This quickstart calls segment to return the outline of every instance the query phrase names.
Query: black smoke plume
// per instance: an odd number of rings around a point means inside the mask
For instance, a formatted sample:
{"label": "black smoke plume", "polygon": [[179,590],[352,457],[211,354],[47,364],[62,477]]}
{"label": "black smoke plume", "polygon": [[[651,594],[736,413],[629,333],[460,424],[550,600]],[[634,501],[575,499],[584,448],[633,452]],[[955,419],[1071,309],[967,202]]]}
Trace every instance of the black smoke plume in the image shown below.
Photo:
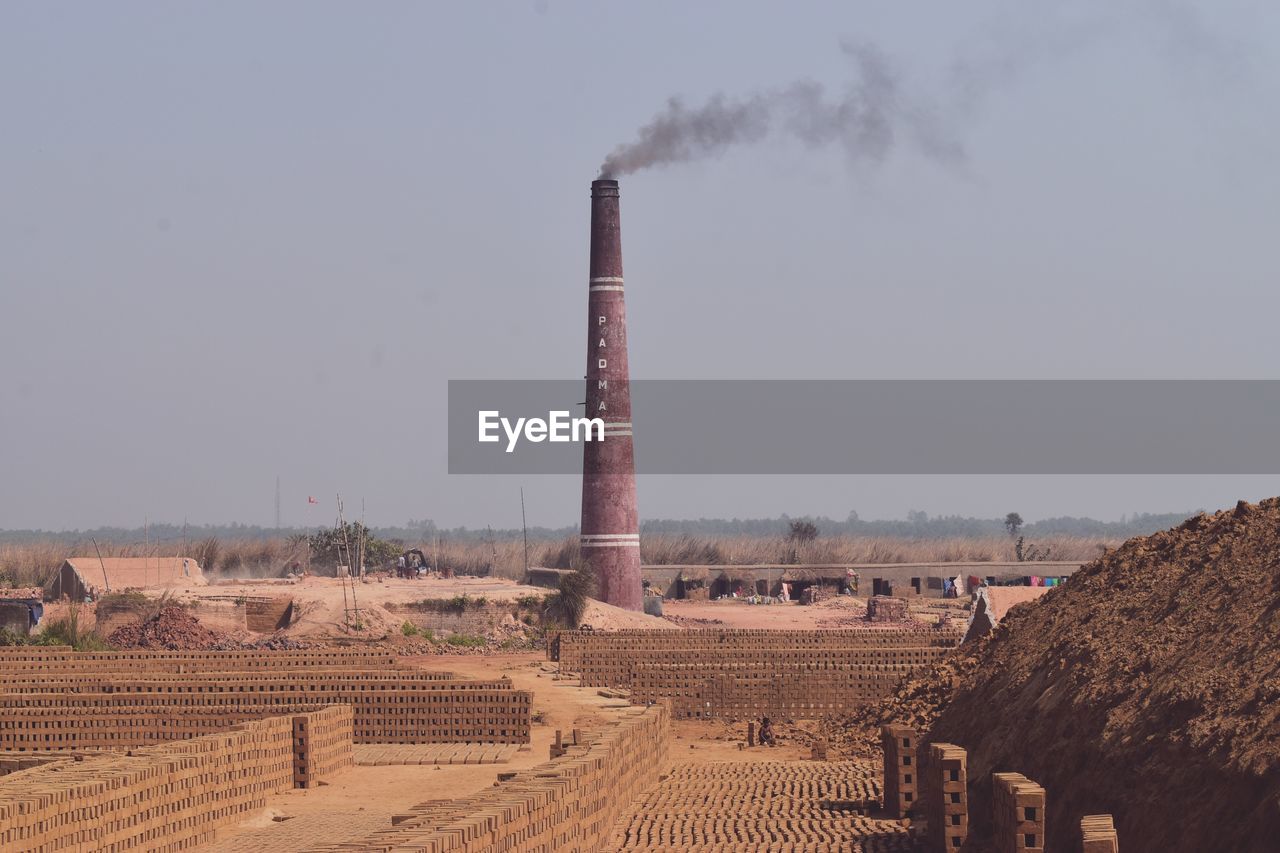
{"label": "black smoke plume", "polygon": [[618,146],[601,165],[600,178],[614,177],[665,164],[691,161],[721,154],[732,146],[758,142],[774,134],[785,134],[814,149],[839,143],[852,161],[882,161],[900,138],[909,139],[928,155],[944,160],[962,157],[961,147],[938,132],[930,110],[904,93],[894,68],[878,50],[868,45],[845,43],[841,48],[853,64],[854,76],[840,97],[830,99],[821,83],[801,80],[781,89],[733,100],[719,93],[698,108],[690,108],[677,98],[672,98],[661,113],[639,130],[637,140]]}

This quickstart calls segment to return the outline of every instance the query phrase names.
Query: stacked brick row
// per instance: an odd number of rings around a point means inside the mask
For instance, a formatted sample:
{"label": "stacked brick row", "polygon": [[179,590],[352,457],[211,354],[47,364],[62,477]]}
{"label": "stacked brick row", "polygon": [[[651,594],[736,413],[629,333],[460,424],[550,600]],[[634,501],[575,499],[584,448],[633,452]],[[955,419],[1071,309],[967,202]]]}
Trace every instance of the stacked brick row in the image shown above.
{"label": "stacked brick row", "polygon": [[1029,853],[1043,853],[1045,846],[1045,789],[1019,773],[1003,772],[992,775],[993,832],[997,853],[1018,853],[1023,850]]}
{"label": "stacked brick row", "polygon": [[919,733],[909,727],[897,725],[882,726],[881,737],[884,769],[883,776],[883,806],[886,812],[899,819],[906,817],[916,804],[919,791],[919,762],[917,757]]}
{"label": "stacked brick row", "polygon": [[667,758],[670,713],[663,705],[633,710],[622,719],[601,730],[583,733],[576,745],[568,744],[562,756],[527,770],[501,774],[495,786],[460,800],[427,802],[396,818],[393,826],[358,841],[315,847],[313,851],[418,851],[422,853],[483,853],[491,851],[563,851],[569,853],[596,851],[634,799],[657,784]]}
{"label": "stacked brick row", "polygon": [[78,652],[63,646],[41,647],[0,647],[0,664],[7,672],[21,666],[25,672],[37,669],[81,668],[86,671],[131,671],[142,665],[153,667],[167,666],[171,672],[214,672],[265,669],[287,669],[301,667],[382,667],[396,665],[396,657],[388,652],[342,649],[274,651],[253,650],[235,651],[157,651],[135,650],[103,652]]}
{"label": "stacked brick row", "polygon": [[310,714],[294,715],[292,719],[294,762],[294,788],[312,788],[316,783],[354,765],[353,732],[353,715],[350,705],[334,705]]}
{"label": "stacked brick row", "polygon": [[430,689],[382,690],[361,692],[323,691],[189,693],[185,692],[121,693],[0,694],[0,750],[31,751],[128,747],[202,736],[246,720],[312,710],[326,704],[349,704],[354,711],[356,743],[443,743],[458,742],[529,743],[531,723],[531,693],[510,689],[510,682],[494,682],[478,687],[472,683],[443,682]]}
{"label": "stacked brick row", "polygon": [[[293,719],[276,717],[247,723],[224,732],[188,741],[138,749],[129,754],[90,757],[80,762],[60,762],[0,780],[0,849],[39,852],[61,850],[126,850],[175,851],[211,841],[218,828],[241,819],[246,813],[262,808],[268,795],[290,788],[294,782]],[[319,712],[326,726],[340,725],[342,710]]]}
{"label": "stacked brick row", "polygon": [[958,850],[963,846],[968,834],[967,761],[966,751],[959,746],[945,743],[930,744],[924,775],[929,847],[936,853]]}
{"label": "stacked brick row", "polygon": [[585,631],[561,631],[552,637],[548,647],[548,658],[560,662],[563,669],[576,672],[585,659],[614,651],[633,651],[644,654],[726,650],[733,652],[752,650],[766,651],[922,647],[952,647],[960,640],[960,632],[953,630],[941,631],[934,628],[904,627],[802,630],[743,629],[683,630],[629,629],[608,632]]}
{"label": "stacked brick row", "polygon": [[604,850],[688,851],[735,853],[746,850],[823,851],[915,851],[919,847],[898,822],[870,816],[879,795],[876,769],[870,761],[845,762],[721,762],[678,765],[621,819]]}
{"label": "stacked brick row", "polygon": [[411,670],[303,669],[291,672],[278,671],[183,674],[141,671],[119,672],[83,672],[67,674],[41,674],[33,675],[0,673],[0,695],[11,693],[58,693],[72,691],[99,693],[179,693],[189,694],[215,692],[272,693],[297,691],[318,692],[336,691],[367,692],[382,690],[455,690],[471,684],[478,689],[491,689],[502,684],[500,680],[482,681],[460,680],[455,677],[442,677],[439,673]]}
{"label": "stacked brick row", "polygon": [[67,753],[50,753],[38,755],[24,754],[0,754],[0,777],[6,776],[10,774],[37,767],[56,761],[72,760],[72,755]]}
{"label": "stacked brick row", "polygon": [[513,690],[509,680],[469,681],[403,667],[386,653],[361,650],[77,653],[62,649],[0,649],[0,750],[33,751],[133,747],[206,735],[243,721],[274,715],[309,712],[325,705],[346,704],[353,708],[355,737],[358,743],[528,743],[530,738],[531,694]]}
{"label": "stacked brick row", "polygon": [[646,630],[561,632],[552,639],[551,652],[563,671],[578,672],[583,686],[620,687],[631,690],[631,701],[638,704],[670,698],[676,717],[744,719],[766,715],[784,718],[812,718],[845,713],[889,695],[905,676],[942,658],[959,639],[958,632],[924,628],[895,628],[809,631],[732,629],[685,631]]}
{"label": "stacked brick row", "polygon": [[1111,815],[1091,815],[1082,817],[1080,824],[1082,839],[1082,853],[1119,853],[1118,838]]}
{"label": "stacked brick row", "polygon": [[876,665],[865,666],[745,665],[734,662],[691,664],[661,664],[639,663],[634,666],[630,701],[639,704],[670,698],[676,718],[709,718],[748,719],[770,716],[787,719],[815,718],[849,713],[861,706],[888,696],[905,676],[916,668],[908,666]]}

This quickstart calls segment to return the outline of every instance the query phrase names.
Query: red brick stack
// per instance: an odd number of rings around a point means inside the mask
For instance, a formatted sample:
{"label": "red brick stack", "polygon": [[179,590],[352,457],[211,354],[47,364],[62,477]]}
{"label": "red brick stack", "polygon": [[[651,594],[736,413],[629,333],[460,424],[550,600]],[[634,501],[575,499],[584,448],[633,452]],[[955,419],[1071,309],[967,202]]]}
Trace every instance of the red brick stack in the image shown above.
{"label": "red brick stack", "polygon": [[919,791],[917,750],[919,737],[916,731],[908,727],[896,725],[882,726],[881,736],[884,761],[883,806],[885,811],[897,818],[905,818],[914,806]]}
{"label": "red brick stack", "polygon": [[1119,853],[1118,837],[1114,826],[1112,815],[1092,815],[1082,817],[1080,822],[1083,853]]}
{"label": "red brick stack", "polygon": [[293,719],[294,787],[305,789],[343,769],[354,765],[353,737],[353,715],[350,705],[333,705],[311,714],[295,715]]}
{"label": "red brick stack", "polygon": [[1044,788],[1019,773],[993,773],[993,788],[992,792],[994,840],[998,853],[1043,853],[1045,846],[1046,819],[1045,814],[1046,797]]}
{"label": "red brick stack", "polygon": [[[293,787],[295,780],[294,720],[280,716],[246,723],[200,738],[133,750],[130,754],[93,755],[78,762],[57,762],[0,779],[0,849],[37,852],[74,849],[176,851],[213,840],[217,828],[234,823],[264,806],[267,796]],[[345,720],[349,747],[349,707],[321,710],[307,722],[323,739],[340,740]],[[342,763],[331,759],[343,750],[325,745],[309,777],[313,781]]]}
{"label": "red brick stack", "polygon": [[930,746],[924,779],[930,849],[936,853],[959,850],[964,844],[968,834],[967,754],[961,747],[946,743],[935,743]]}

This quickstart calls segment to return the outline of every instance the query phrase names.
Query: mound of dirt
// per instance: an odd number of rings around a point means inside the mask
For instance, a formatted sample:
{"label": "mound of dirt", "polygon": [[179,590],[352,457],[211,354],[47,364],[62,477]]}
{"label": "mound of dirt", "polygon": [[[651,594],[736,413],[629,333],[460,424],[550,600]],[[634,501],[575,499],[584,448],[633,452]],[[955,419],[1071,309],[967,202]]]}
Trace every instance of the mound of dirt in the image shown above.
{"label": "mound of dirt", "polygon": [[123,625],[111,634],[107,639],[108,644],[119,649],[180,650],[211,650],[240,648],[240,644],[225,635],[211,630],[203,625],[188,611],[179,606],[165,606],[153,617]]}
{"label": "mound of dirt", "polygon": [[865,705],[849,715],[823,718],[820,722],[820,735],[840,752],[852,757],[878,757],[880,748],[880,730],[883,725],[894,723],[909,726],[922,733],[930,730],[958,687],[979,665],[989,640],[984,638],[961,647],[944,659],[904,679],[892,695],[876,703]]}
{"label": "mound of dirt", "polygon": [[1211,515],[1199,515],[1173,530],[1129,541],[1035,602],[1014,607],[969,664],[958,666],[958,683],[932,728],[930,740],[958,743],[969,752],[971,836],[977,845],[990,830],[990,773],[1017,770],[1048,790],[1049,846],[1061,850],[1078,849],[1077,826],[1082,814],[1113,813],[1125,853],[1222,850],[1244,853],[1274,851],[1280,834],[1280,498]]}
{"label": "mound of dirt", "polygon": [[614,631],[624,629],[640,629],[651,628],[676,630],[677,626],[660,617],[656,617],[645,614],[616,607],[594,599],[589,599],[587,607],[582,619],[582,626],[604,631]]}

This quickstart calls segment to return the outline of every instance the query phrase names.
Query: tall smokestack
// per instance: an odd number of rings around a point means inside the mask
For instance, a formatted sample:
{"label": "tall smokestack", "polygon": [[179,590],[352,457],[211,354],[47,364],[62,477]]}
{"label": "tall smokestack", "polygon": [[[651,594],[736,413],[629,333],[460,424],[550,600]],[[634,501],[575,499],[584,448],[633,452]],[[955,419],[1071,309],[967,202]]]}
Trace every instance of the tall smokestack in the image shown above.
{"label": "tall smokestack", "polygon": [[586,416],[600,418],[605,422],[604,440],[584,442],[581,536],[582,554],[597,580],[599,598],[609,604],[632,610],[643,609],[628,367],[619,208],[619,188],[617,180],[603,179],[592,182],[591,236],[589,291]]}

